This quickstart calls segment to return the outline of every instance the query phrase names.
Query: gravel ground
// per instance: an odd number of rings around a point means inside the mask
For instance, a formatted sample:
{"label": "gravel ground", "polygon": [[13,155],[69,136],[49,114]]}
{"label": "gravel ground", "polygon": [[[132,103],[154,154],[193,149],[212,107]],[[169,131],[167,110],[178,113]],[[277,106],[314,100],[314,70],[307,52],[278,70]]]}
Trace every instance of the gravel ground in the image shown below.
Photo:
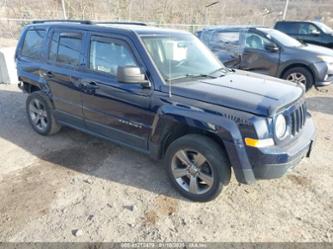
{"label": "gravel ground", "polygon": [[317,129],[317,140],[311,159],[306,159],[288,175],[278,180],[262,181],[250,186],[239,185],[233,176],[230,184],[216,200],[208,203],[192,203],[179,196],[170,186],[160,162],[152,160],[140,154],[68,128],[64,128],[59,134],[51,137],[42,137],[33,132],[26,118],[24,105],[26,96],[19,91],[16,86],[0,84],[0,241],[114,241],[194,241],[198,242],[217,241],[244,241],[259,242],[282,241],[320,241],[333,242],[333,236],[333,87],[327,87],[328,92],[319,92],[313,89],[307,95],[309,107],[313,115]]}

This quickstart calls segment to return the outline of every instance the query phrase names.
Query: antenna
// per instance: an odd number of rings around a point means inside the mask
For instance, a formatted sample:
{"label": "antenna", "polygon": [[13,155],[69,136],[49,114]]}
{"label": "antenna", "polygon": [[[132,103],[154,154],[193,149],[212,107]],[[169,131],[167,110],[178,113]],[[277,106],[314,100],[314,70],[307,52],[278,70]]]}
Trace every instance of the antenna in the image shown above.
{"label": "antenna", "polygon": [[172,97],[171,84],[171,80],[168,81],[169,89],[169,97],[171,98]]}
{"label": "antenna", "polygon": [[[168,82],[169,90],[169,98],[173,97],[172,96],[172,92],[171,77],[171,60],[169,60],[169,65],[168,70],[169,68],[169,74],[168,78],[169,78]],[[169,40],[171,40],[171,35],[169,31],[168,35],[169,33]]]}

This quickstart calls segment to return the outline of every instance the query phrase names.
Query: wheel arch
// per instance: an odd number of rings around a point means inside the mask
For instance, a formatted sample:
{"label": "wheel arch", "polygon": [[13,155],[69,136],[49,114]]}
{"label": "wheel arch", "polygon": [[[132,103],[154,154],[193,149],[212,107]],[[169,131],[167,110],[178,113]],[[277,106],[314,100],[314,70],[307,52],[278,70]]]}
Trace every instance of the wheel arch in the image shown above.
{"label": "wheel arch", "polygon": [[[160,157],[163,158],[167,150],[172,143],[176,140],[184,136],[192,134],[202,135],[210,138],[216,142],[221,148],[221,149],[226,150],[223,140],[223,139],[216,134],[196,127],[192,127],[187,124],[186,125],[177,123],[173,126],[172,130],[169,130],[169,131],[165,136],[162,141],[161,146]],[[228,159],[230,162],[229,158]]]}
{"label": "wheel arch", "polygon": [[23,82],[23,86],[22,86],[24,91],[30,94],[34,92],[41,91],[41,88],[39,86],[30,84],[25,82]]}
{"label": "wheel arch", "polygon": [[307,69],[311,74],[313,78],[314,83],[316,80],[316,75],[314,70],[308,65],[307,65],[304,63],[296,62],[298,63],[293,63],[288,65],[282,70],[281,71],[280,75],[279,73],[279,78],[282,78],[287,71],[293,68],[301,67]]}
{"label": "wheel arch", "polygon": [[163,159],[166,152],[171,143],[183,136],[190,134],[199,134],[210,138],[216,142],[221,148],[225,150],[227,155],[229,154],[225,145],[225,142],[234,142],[236,137],[242,139],[238,126],[235,122],[222,116],[200,112],[187,111],[185,110],[171,107],[173,108],[168,110],[168,114],[160,110],[154,119],[153,130],[149,141],[150,145],[149,145],[153,157],[159,159]]}

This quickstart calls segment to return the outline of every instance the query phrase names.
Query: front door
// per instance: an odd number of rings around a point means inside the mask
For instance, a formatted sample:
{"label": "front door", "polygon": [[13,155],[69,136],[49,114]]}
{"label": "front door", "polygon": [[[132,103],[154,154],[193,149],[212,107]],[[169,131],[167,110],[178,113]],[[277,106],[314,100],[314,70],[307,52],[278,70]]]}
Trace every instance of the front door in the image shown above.
{"label": "front door", "polygon": [[100,135],[119,143],[138,148],[144,151],[148,151],[148,138],[151,131],[154,115],[151,109],[150,102],[152,89],[148,89],[139,84],[130,84],[120,83],[117,79],[117,70],[119,66],[136,66],[143,67],[142,63],[138,59],[138,55],[133,53],[134,50],[128,41],[110,36],[104,36],[91,34],[86,38],[89,40],[86,53],[88,60],[84,75],[81,79],[77,79],[84,87],[82,95],[83,110],[86,126],[89,129]]}
{"label": "front door", "polygon": [[323,36],[322,32],[318,27],[311,23],[300,23],[299,26],[299,30],[297,36],[298,39],[303,41],[307,43],[315,44],[320,45],[322,44],[322,36]]}
{"label": "front door", "polygon": [[273,44],[273,42],[267,38],[262,34],[253,31],[249,31],[244,33],[245,37],[244,42],[244,49],[243,53],[241,57],[241,62],[240,69],[273,76],[276,76],[277,74],[280,61],[280,51],[268,51],[266,44]]}

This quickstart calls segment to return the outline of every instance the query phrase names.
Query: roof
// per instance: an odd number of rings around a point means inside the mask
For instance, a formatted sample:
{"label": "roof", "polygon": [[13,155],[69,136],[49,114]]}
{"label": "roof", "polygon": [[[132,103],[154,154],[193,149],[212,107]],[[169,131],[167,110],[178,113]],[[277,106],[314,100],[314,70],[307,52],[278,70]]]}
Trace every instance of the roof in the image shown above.
{"label": "roof", "polygon": [[309,20],[281,20],[276,22],[279,23],[283,22],[290,23],[300,23],[298,22],[305,23],[320,23],[319,21]]}
{"label": "roof", "polygon": [[46,21],[36,21],[28,26],[41,27],[47,27],[51,26],[65,28],[71,28],[85,30],[106,32],[111,30],[126,33],[132,32],[136,33],[140,35],[169,35],[189,34],[189,32],[174,29],[162,28],[151,26],[145,25],[144,23],[130,22],[93,22],[89,21],[57,20],[50,20]]}
{"label": "roof", "polygon": [[261,28],[264,26],[252,25],[221,25],[219,26],[212,26],[202,29],[205,31],[222,30],[233,30],[231,29],[238,30],[242,30],[254,28]]}

